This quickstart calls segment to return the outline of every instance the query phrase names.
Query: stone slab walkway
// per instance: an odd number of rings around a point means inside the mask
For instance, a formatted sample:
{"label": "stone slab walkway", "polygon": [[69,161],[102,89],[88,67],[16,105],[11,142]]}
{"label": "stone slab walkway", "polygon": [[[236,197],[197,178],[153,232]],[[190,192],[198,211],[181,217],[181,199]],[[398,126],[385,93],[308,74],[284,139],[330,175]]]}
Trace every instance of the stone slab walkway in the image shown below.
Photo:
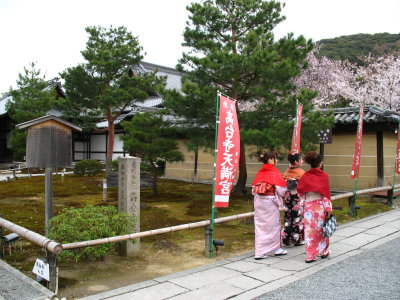
{"label": "stone slab walkway", "polygon": [[331,247],[332,255],[324,260],[319,259],[313,264],[305,264],[305,247],[288,247],[288,255],[279,257],[269,257],[264,260],[254,261],[254,252],[218,261],[211,264],[157,278],[147,281],[87,297],[80,299],[87,300],[110,299],[114,300],[137,299],[145,300],[178,299],[188,299],[192,300],[203,299],[211,300],[230,299],[252,299],[309,276],[327,267],[368,250],[376,247],[394,239],[400,238],[400,209],[396,209],[345,224],[341,226],[331,239]]}

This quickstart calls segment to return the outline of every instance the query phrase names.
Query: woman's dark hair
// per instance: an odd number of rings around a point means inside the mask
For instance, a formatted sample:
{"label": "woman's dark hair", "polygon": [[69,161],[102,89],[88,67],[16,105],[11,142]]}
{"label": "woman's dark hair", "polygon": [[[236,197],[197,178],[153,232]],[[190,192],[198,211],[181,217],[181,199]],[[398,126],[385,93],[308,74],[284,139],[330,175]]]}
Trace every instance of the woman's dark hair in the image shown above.
{"label": "woman's dark hair", "polygon": [[275,151],[268,151],[263,154],[259,156],[261,157],[258,159],[264,163],[264,164],[268,164],[268,160],[270,159],[274,159],[277,160],[278,153]]}
{"label": "woman's dark hair", "polygon": [[322,160],[322,159],[321,155],[315,152],[308,152],[305,157],[304,159],[306,163],[310,164],[312,168],[317,168],[321,162]]}
{"label": "woman's dark hair", "polygon": [[300,153],[296,153],[294,154],[288,154],[288,161],[292,164],[290,165],[294,165],[297,160],[297,162],[300,161],[301,155]]}

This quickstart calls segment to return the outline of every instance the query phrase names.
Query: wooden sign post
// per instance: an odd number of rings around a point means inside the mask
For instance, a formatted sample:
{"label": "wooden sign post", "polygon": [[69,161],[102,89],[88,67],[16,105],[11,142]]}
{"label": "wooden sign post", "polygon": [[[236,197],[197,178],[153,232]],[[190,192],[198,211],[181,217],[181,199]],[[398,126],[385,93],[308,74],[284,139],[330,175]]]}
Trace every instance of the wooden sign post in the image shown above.
{"label": "wooden sign post", "polygon": [[81,128],[57,117],[52,115],[48,115],[43,117],[19,124],[15,128],[20,129],[27,128],[26,159],[26,168],[45,168],[45,216],[46,236],[49,232],[49,221],[52,217],[53,185],[53,181],[52,174],[54,169],[58,167],[72,167],[72,129],[81,131]]}

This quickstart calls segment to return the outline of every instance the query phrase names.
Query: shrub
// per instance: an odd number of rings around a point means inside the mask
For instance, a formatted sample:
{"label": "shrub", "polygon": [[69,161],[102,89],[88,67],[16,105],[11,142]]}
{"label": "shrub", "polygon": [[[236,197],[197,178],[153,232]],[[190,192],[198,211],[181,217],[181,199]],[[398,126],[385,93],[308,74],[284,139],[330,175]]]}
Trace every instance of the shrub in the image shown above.
{"label": "shrub", "polygon": [[91,177],[102,173],[103,171],[103,167],[101,163],[99,161],[91,159],[86,159],[88,160],[83,160],[76,163],[74,167],[74,174],[79,176],[83,176],[87,175]]}
{"label": "shrub", "polygon": [[[134,227],[134,218],[122,212],[118,212],[116,208],[111,206],[96,206],[88,205],[83,208],[67,208],[63,209],[62,213],[54,217],[50,221],[50,231],[49,238],[61,243],[70,243],[97,239],[127,234],[129,229]],[[108,252],[115,247],[116,243],[108,243],[95,246],[63,251],[59,256],[60,260],[72,258],[77,262],[82,258],[94,258],[98,259],[106,256]]]}
{"label": "shrub", "polygon": [[112,160],[112,171],[117,172],[119,167],[119,161],[117,160]]}

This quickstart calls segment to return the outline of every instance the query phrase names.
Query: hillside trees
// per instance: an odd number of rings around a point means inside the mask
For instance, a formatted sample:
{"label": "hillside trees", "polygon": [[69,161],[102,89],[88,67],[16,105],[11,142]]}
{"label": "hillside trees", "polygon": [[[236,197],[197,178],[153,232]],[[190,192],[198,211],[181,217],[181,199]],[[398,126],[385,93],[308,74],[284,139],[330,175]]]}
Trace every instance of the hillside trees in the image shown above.
{"label": "hillside trees", "polygon": [[[285,18],[281,14],[281,4],[273,1],[245,0],[207,0],[200,3],[193,3],[187,7],[190,13],[186,28],[184,32],[184,41],[183,45],[189,48],[180,61],[180,69],[188,72],[187,80],[200,86],[210,86],[237,100],[237,107],[242,136],[246,130],[262,129],[265,136],[275,136],[270,140],[277,144],[268,144],[267,147],[277,149],[284,139],[290,139],[289,130],[286,136],[279,136],[275,129],[280,127],[279,122],[283,127],[288,127],[287,122],[294,116],[295,106],[286,99],[291,96],[294,88],[291,78],[298,75],[313,44],[302,36],[295,38],[290,34],[276,41],[271,31],[279,23]],[[247,178],[245,145],[242,138],[239,168],[239,177],[234,191],[239,192],[243,191]],[[244,116],[238,107],[248,102],[253,102],[254,110]],[[212,111],[216,105],[207,103],[203,105],[204,109]],[[309,100],[302,98],[303,94],[299,93],[297,98],[300,102]],[[255,123],[263,128],[254,128]],[[260,139],[260,135],[253,131]],[[284,118],[279,118],[277,113]],[[256,117],[258,122],[253,122]],[[267,126],[273,123],[273,127]]]}
{"label": "hillside trees", "polygon": [[[44,116],[48,111],[54,108],[59,100],[56,90],[52,84],[52,82],[47,81],[41,70],[37,68],[37,63],[30,63],[28,68],[24,67],[24,71],[18,75],[17,84],[17,89],[11,89],[9,93],[13,97],[6,105],[6,109],[12,121],[16,124],[24,122]],[[12,129],[10,141],[14,159],[22,159],[26,151],[26,134],[25,130]]]}
{"label": "hillside trees", "polygon": [[142,48],[139,44],[138,39],[123,26],[117,28],[111,27],[107,29],[99,26],[85,28],[89,36],[85,49],[81,53],[86,62],[64,71],[61,75],[65,81],[64,85],[68,100],[64,102],[62,107],[64,115],[73,119],[81,121],[84,128],[94,128],[94,122],[106,118],[108,125],[107,129],[108,134],[106,163],[107,175],[111,170],[111,164],[114,145],[114,128],[115,120],[125,111],[129,109],[136,102],[145,100],[149,95],[163,89],[165,82],[165,78],[159,78],[153,72],[135,74],[131,73],[131,67],[137,65],[142,59]]}

